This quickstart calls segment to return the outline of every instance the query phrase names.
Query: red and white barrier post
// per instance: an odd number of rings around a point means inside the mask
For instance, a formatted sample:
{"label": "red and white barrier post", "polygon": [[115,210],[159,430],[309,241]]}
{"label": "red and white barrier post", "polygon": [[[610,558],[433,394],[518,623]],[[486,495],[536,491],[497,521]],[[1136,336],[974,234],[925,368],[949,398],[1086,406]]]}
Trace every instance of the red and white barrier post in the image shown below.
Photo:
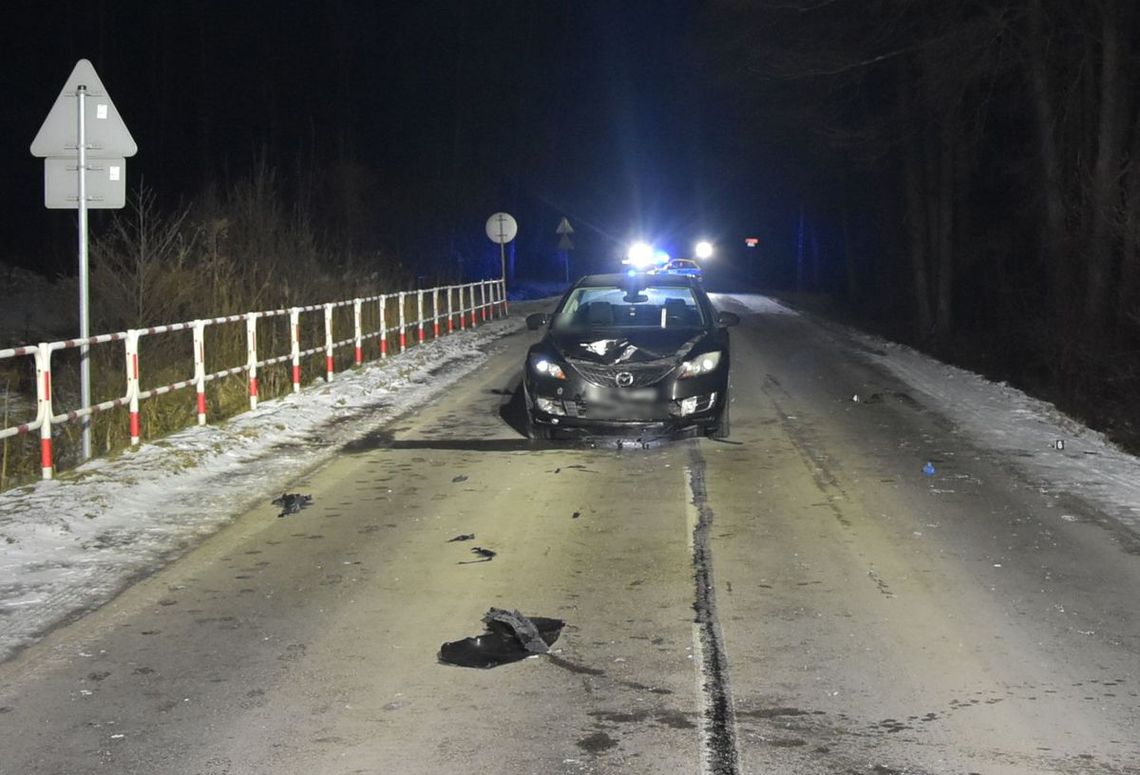
{"label": "red and white barrier post", "polygon": [[290,323],[291,356],[292,374],[292,385],[294,394],[300,392],[301,388],[300,340],[300,308],[295,307],[289,309]]}
{"label": "red and white barrier post", "polygon": [[440,335],[440,315],[438,287],[433,287],[432,290],[433,333],[433,339],[438,339]]}
{"label": "red and white barrier post", "polygon": [[406,292],[398,292],[399,314],[399,340],[400,352],[404,352],[406,348],[405,298]]}
{"label": "red and white barrier post", "polygon": [[417,313],[418,343],[423,344],[425,339],[424,322],[424,294],[422,289],[417,289]]}
{"label": "red and white barrier post", "polygon": [[454,316],[452,300],[452,286],[447,286],[445,290],[446,296],[447,320],[447,332],[452,333],[454,329]]}
{"label": "red and white barrier post", "polygon": [[473,283],[469,285],[470,305],[469,314],[470,312],[470,318],[469,322],[471,327],[475,328],[477,324],[477,305],[475,295],[475,284]]}
{"label": "red and white barrier post", "polygon": [[324,313],[325,352],[326,360],[326,382],[332,382],[334,375],[334,358],[333,335],[333,313],[334,305],[330,303],[323,304]]}
{"label": "red and white barrier post", "polygon": [[502,314],[504,318],[509,316],[509,309],[505,286],[505,278],[500,278],[497,284],[498,284],[500,294]]}
{"label": "red and white barrier post", "polygon": [[386,295],[381,295],[379,299],[379,313],[380,325],[379,340],[380,356],[382,359],[387,357],[388,351],[386,313]]}
{"label": "red and white barrier post", "polygon": [[257,345],[256,340],[257,336],[256,325],[259,312],[248,312],[246,316],[247,362],[247,367],[249,386],[250,406],[251,410],[256,408],[258,400],[257,361]]}
{"label": "red and white barrier post", "polygon": [[193,324],[193,340],[195,375],[194,380],[196,389],[198,425],[206,425],[207,408],[205,392],[205,371],[204,338],[205,322],[197,319]]}
{"label": "red and white barrier post", "polygon": [[53,460],[51,430],[51,421],[53,413],[52,402],[50,361],[51,353],[48,343],[41,343],[36,351],[35,358],[37,378],[37,393],[38,413],[41,418],[40,429],[41,473],[43,479],[47,480],[53,478]]}
{"label": "red and white barrier post", "polygon": [[486,321],[488,318],[489,309],[488,305],[487,290],[488,290],[486,281],[479,281],[480,310],[481,320]]}
{"label": "red and white barrier post", "polygon": [[362,319],[362,300],[358,298],[353,300],[354,322],[354,337],[355,351],[354,362],[356,366],[360,366],[363,361]]}
{"label": "red and white barrier post", "polygon": [[127,385],[127,394],[129,402],[129,419],[130,443],[133,447],[140,443],[139,401],[139,369],[138,346],[138,332],[134,330],[128,330],[125,345],[125,353]]}

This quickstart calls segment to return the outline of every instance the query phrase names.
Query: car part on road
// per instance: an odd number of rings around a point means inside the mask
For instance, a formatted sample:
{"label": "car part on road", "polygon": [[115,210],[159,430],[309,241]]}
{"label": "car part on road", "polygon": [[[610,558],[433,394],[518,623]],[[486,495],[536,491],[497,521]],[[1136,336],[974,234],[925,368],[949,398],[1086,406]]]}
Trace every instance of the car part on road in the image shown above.
{"label": "car part on road", "polygon": [[278,518],[284,517],[291,514],[297,513],[302,509],[308,507],[312,502],[312,496],[295,493],[283,493],[283,495],[271,501],[272,505],[277,505],[281,506],[281,511],[278,515]]}
{"label": "car part on road", "polygon": [[526,617],[516,610],[510,611],[503,609],[492,608],[482,617],[487,631],[482,635],[442,644],[438,657],[439,661],[460,666],[486,669],[514,662],[546,652],[556,642],[565,624],[564,620],[542,617]]}
{"label": "car part on road", "polygon": [[459,563],[460,564],[471,564],[479,562],[488,562],[498,554],[495,551],[481,547],[472,547],[471,552],[479,556],[480,559]]}

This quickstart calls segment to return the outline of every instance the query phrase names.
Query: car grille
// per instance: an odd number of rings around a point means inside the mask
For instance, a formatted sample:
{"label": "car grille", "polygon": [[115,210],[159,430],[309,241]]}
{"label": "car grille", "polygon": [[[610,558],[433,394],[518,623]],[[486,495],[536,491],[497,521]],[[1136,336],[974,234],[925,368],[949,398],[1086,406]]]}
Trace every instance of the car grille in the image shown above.
{"label": "car grille", "polygon": [[603,365],[570,359],[569,364],[588,381],[596,385],[608,388],[618,387],[617,375],[624,372],[632,375],[633,379],[630,384],[620,386],[624,388],[635,388],[651,386],[666,376],[676,365],[673,360],[659,360],[642,363],[622,363],[614,365]]}

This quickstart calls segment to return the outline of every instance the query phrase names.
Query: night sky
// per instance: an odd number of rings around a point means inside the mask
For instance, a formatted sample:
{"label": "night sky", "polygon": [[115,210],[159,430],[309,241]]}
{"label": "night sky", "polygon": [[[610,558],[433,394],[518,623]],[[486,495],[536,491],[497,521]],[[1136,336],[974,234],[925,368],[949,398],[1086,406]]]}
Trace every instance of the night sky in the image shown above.
{"label": "night sky", "polygon": [[169,208],[246,173],[259,158],[275,168],[284,188],[298,188],[319,177],[351,182],[354,200],[342,209],[363,249],[385,246],[417,255],[458,243],[483,249],[482,222],[498,209],[514,213],[520,222],[519,271],[525,275],[527,261],[546,262],[558,241],[554,230],[563,215],[572,222],[580,266],[609,266],[629,237],[649,235],[683,253],[700,233],[735,245],[749,226],[748,186],[768,191],[772,184],[734,167],[721,133],[725,94],[709,88],[697,63],[703,4],[696,2],[330,2],[81,2],[25,2],[5,15],[3,82],[9,106],[0,116],[4,177],[4,257],[8,262],[68,272],[74,217],[42,207],[42,164],[27,148],[78,58],[91,60],[140,148],[127,164],[129,191],[145,182]]}

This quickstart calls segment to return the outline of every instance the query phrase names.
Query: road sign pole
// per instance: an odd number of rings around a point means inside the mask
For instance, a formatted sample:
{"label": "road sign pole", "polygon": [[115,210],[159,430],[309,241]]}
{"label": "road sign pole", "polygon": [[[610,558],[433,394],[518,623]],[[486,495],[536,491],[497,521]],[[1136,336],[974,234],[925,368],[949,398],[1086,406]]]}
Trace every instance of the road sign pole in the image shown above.
{"label": "road sign pole", "polygon": [[[85,340],[89,337],[88,239],[86,181],[87,164],[86,153],[86,85],[79,85],[77,89],[78,109],[78,132],[77,141],[78,163],[78,247],[80,298],[80,339]],[[87,409],[90,405],[90,364],[88,344],[84,341],[80,348],[81,409]],[[82,418],[82,460],[91,458],[91,419],[89,415]]]}
{"label": "road sign pole", "polygon": [[[50,209],[70,209],[74,198],[78,222],[79,304],[80,352],[80,391],[82,439],[82,460],[91,457],[91,395],[90,348],[86,341],[90,336],[89,318],[88,209],[119,209],[125,205],[125,157],[136,155],[137,147],[94,68],[87,59],[79,59],[31,144],[31,155],[45,159],[45,206]],[[106,176],[96,176],[88,181],[89,161],[94,161],[95,172],[105,171]],[[76,161],[76,178],[69,175],[72,160]],[[92,106],[92,121],[87,121],[87,107]]]}
{"label": "road sign pole", "polygon": [[506,282],[505,259],[505,242],[500,241],[501,273],[501,277],[503,281],[504,285],[504,294],[505,292]]}

